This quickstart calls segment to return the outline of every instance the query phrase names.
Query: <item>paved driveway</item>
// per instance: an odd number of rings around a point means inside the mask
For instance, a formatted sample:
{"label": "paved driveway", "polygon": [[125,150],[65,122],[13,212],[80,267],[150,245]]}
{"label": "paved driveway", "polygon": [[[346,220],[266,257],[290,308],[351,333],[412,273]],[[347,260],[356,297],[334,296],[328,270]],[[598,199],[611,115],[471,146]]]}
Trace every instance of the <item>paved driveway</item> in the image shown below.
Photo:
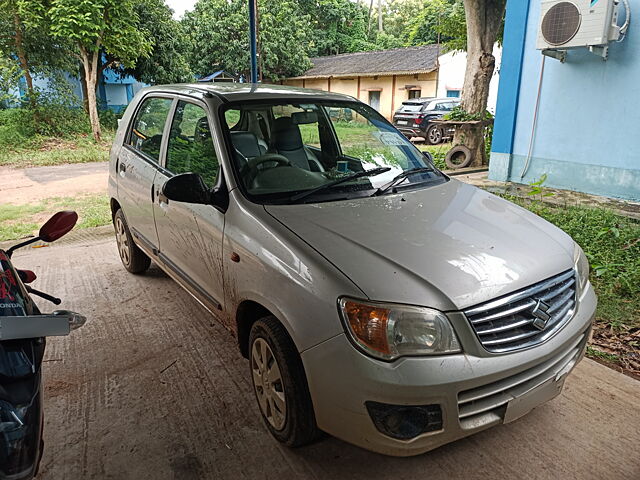
{"label": "paved driveway", "polygon": [[40,479],[256,479],[376,479],[409,480],[450,478],[623,479],[640,478],[640,383],[586,359],[567,380],[564,394],[514,423],[497,427],[417,457],[402,459],[379,456],[328,437],[307,448],[288,450],[272,440],[261,422],[249,382],[247,362],[238,354],[234,340],[204,309],[155,267],[145,276],[131,276],[121,267],[111,235],[95,238],[82,233],[79,243],[63,243],[46,248],[25,250],[14,255],[16,265],[34,270],[40,275],[34,286],[64,298],[62,307],[84,312],[90,323],[69,337],[50,340],[45,359],[46,395],[45,451]]}

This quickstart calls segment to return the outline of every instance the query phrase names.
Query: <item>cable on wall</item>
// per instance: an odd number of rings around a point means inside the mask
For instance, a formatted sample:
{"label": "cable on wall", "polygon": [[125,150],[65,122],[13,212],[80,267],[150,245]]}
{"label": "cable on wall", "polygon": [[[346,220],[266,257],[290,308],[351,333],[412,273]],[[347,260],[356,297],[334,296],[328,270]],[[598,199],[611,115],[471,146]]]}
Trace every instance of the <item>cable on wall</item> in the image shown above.
{"label": "cable on wall", "polygon": [[546,56],[542,56],[542,61],[538,85],[537,94],[532,127],[528,151],[524,167],[520,175],[520,179],[522,179],[528,170],[532,154],[534,141],[537,125],[542,86],[545,68]]}

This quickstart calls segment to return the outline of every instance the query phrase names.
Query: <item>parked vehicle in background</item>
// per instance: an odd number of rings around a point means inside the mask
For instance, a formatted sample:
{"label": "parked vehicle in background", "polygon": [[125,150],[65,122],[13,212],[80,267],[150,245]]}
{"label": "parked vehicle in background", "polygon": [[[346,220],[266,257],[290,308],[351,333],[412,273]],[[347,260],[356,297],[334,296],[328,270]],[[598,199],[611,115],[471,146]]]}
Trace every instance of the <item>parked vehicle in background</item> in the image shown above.
{"label": "parked vehicle in background", "polygon": [[63,236],[73,228],[78,217],[74,211],[58,212],[42,226],[38,236],[22,242],[6,250],[0,249],[0,467],[0,479],[29,480],[36,476],[43,451],[42,435],[44,426],[42,365],[46,344],[45,337],[68,335],[70,331],[83,325],[86,319],[82,315],[66,310],[57,310],[49,314],[42,314],[31,297],[36,295],[57,305],[62,301],[28,285],[37,279],[33,271],[16,269],[12,263],[12,253],[17,249],[39,241],[51,242]]}
{"label": "parked vehicle in background", "polygon": [[394,113],[393,120],[393,124],[408,138],[423,137],[428,144],[438,144],[453,137],[454,129],[452,128],[443,129],[441,125],[431,123],[431,120],[438,119],[460,104],[460,100],[453,98],[434,98],[425,97],[408,100],[403,102],[401,107]]}
{"label": "parked vehicle in background", "polygon": [[[314,441],[320,430],[365,448],[392,455],[415,455],[495,425],[515,420],[560,393],[567,375],[584,355],[597,300],[588,279],[589,266],[583,251],[567,234],[532,213],[490,193],[446,176],[379,113],[354,98],[339,94],[274,85],[212,84],[159,86],[143,89],[127,108],[114,139],[109,166],[109,192],[118,248],[124,267],[132,273],[144,273],[152,260],[236,334],[240,352],[248,359],[248,372],[264,423],[276,439],[291,447]],[[527,452],[532,440],[524,437],[520,448]]]}

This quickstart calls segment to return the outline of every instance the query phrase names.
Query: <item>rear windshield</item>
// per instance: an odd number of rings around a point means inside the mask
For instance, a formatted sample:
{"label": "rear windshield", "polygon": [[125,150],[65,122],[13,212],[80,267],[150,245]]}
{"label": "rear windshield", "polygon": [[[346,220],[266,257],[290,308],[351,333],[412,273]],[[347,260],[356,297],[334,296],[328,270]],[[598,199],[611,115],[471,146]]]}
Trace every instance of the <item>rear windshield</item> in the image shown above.
{"label": "rear windshield", "polygon": [[424,105],[423,103],[418,103],[410,102],[412,103],[405,102],[404,101],[400,110],[403,112],[417,112],[421,111],[421,110]]}

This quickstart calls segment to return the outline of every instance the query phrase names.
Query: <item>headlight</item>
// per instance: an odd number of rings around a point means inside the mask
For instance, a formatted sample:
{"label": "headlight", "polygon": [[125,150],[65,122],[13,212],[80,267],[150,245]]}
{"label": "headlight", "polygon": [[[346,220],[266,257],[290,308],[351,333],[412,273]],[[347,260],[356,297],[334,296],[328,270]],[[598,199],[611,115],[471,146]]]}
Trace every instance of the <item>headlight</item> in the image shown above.
{"label": "headlight", "polygon": [[575,242],[574,251],[574,268],[577,274],[578,287],[577,291],[579,297],[586,287],[587,283],[589,279],[589,263],[587,258],[585,254],[579,245]]}
{"label": "headlight", "polygon": [[339,300],[340,311],[348,333],[352,340],[367,353],[374,357],[386,360],[392,360],[402,356],[417,355],[429,355],[461,352],[460,345],[448,319],[444,314],[436,310],[428,308],[393,304],[371,303],[345,298]]}

